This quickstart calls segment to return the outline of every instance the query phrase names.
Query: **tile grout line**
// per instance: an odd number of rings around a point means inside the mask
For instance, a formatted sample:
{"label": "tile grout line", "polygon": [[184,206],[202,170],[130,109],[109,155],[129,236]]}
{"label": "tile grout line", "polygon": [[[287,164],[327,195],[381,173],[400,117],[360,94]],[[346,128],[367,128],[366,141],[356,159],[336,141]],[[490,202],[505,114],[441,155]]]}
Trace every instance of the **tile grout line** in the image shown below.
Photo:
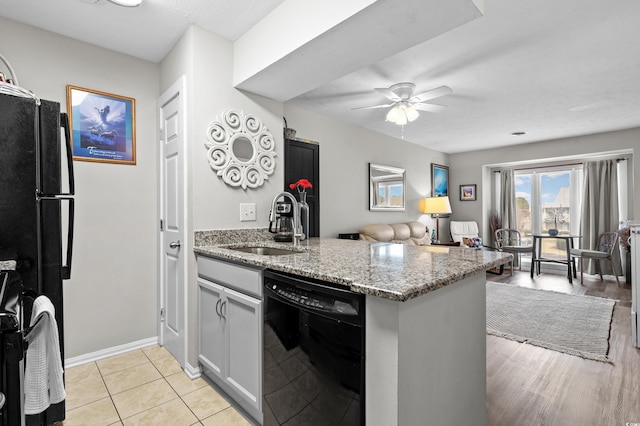
{"label": "tile grout line", "polygon": [[[100,377],[100,380],[107,392],[107,395],[118,417],[117,423],[124,424],[126,419],[136,416],[175,400],[178,399],[183,403],[192,414],[196,420],[192,425],[203,425],[202,422],[223,412],[234,407],[230,405],[202,419],[201,420],[191,407],[187,403],[184,397],[193,393],[209,385],[205,380],[205,385],[189,391],[182,395],[177,390],[168,380],[168,379],[145,351],[144,348],[140,348],[146,359],[160,375],[160,378],[151,381],[131,388],[133,389],[161,379],[167,384],[172,391],[176,394],[177,398],[169,400],[129,416],[125,419],[118,409],[114,400],[114,396],[130,390],[130,389],[113,394],[105,381],[106,374],[100,367],[97,361],[92,361]],[[145,364],[145,363],[128,367],[112,372],[109,374],[116,374],[131,368],[135,368]],[[74,408],[74,410],[94,403],[103,399],[99,399]],[[185,375],[184,371],[181,367],[180,372]],[[169,375],[179,374],[177,372]],[[156,360],[162,360],[161,357]]]}
{"label": "tile grout line", "polygon": [[[189,411],[193,414],[197,421],[197,422],[193,424],[201,424],[202,421],[193,410],[186,402],[183,398],[183,396],[179,394],[178,390],[173,386],[171,384],[163,373],[156,365],[146,352],[142,349],[141,349],[149,361],[160,375],[161,377],[167,384],[176,394],[178,399],[186,406]],[[192,391],[185,394],[186,395],[196,391],[197,389]],[[184,373],[184,372],[181,367],[181,372]]]}
{"label": "tile grout line", "polygon": [[98,371],[100,375],[100,379],[101,379],[104,385],[112,404],[120,422],[120,423],[124,424],[123,420],[117,407],[114,400],[110,390],[105,381],[103,373],[99,366],[97,362],[94,361],[95,364]]}
{"label": "tile grout line", "polygon": [[[169,383],[164,375],[158,368],[153,361],[149,356],[144,350],[144,348],[138,349],[141,351],[148,361],[159,374],[161,379],[152,380],[152,381],[135,387],[130,389],[134,389],[137,387],[143,386],[147,384],[155,381],[162,380],[174,391],[179,398],[180,396],[176,390]],[[158,407],[162,405],[173,400],[171,400],[153,406],[142,411],[134,414],[126,418],[126,419],[136,416]],[[124,420],[120,415],[118,411],[119,418],[120,416],[120,421],[124,424]],[[111,397],[111,392],[107,389],[110,395]]]}
{"label": "tile grout line", "polygon": [[[149,360],[172,390],[176,393],[177,396],[181,401],[189,410],[194,416],[197,420],[197,424],[201,424],[201,421],[197,415],[186,402],[179,393],[177,389],[172,386],[170,382],[166,379],[166,377],[158,368],[144,351],[143,351]],[[184,372],[181,368],[181,372],[184,373]],[[188,392],[186,395],[192,392]]]}

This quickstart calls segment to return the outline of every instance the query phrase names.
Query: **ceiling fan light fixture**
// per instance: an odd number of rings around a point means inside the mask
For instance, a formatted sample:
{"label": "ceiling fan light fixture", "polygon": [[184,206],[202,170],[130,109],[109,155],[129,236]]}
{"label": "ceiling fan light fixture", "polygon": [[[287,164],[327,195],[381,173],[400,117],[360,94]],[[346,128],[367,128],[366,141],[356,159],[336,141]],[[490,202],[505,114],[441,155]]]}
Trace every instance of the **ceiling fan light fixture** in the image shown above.
{"label": "ceiling fan light fixture", "polygon": [[142,2],[142,0],[109,0],[110,2],[120,6],[129,7],[135,7],[139,6]]}
{"label": "ceiling fan light fixture", "polygon": [[386,121],[389,121],[395,123],[399,120],[401,119],[401,115],[402,115],[398,108],[395,106],[389,110],[386,116]]}
{"label": "ceiling fan light fixture", "polygon": [[409,105],[405,110],[408,121],[411,122],[417,119],[419,115],[418,111],[412,106],[414,105]]}
{"label": "ceiling fan light fixture", "polygon": [[397,125],[405,125],[409,122],[413,121],[418,118],[419,114],[417,110],[411,105],[402,103],[402,104],[397,105],[390,109],[386,116],[386,121],[390,121]]}

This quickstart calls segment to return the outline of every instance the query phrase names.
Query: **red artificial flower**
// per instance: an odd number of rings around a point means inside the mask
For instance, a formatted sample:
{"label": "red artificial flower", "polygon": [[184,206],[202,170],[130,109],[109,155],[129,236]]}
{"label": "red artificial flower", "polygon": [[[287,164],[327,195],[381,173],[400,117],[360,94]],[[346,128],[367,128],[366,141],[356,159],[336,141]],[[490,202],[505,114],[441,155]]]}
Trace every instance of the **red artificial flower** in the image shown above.
{"label": "red artificial flower", "polygon": [[[311,183],[306,179],[299,179],[298,181],[289,185],[290,189],[293,189],[297,187],[300,187],[304,189],[311,188],[313,187]],[[299,190],[301,189],[299,188],[298,188]]]}

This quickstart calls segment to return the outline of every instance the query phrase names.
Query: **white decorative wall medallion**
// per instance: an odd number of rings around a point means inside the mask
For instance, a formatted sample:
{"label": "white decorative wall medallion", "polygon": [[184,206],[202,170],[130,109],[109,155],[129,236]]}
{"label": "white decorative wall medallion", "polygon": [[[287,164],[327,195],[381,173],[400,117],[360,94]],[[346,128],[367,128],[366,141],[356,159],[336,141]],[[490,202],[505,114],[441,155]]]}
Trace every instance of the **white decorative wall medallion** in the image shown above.
{"label": "white decorative wall medallion", "polygon": [[216,121],[211,122],[207,131],[207,141],[205,145],[207,149],[207,156],[210,166],[226,184],[235,187],[240,186],[244,189],[248,188],[256,188],[262,185],[275,168],[275,143],[272,135],[259,119],[243,112],[231,109],[222,112],[221,117],[216,117]]}

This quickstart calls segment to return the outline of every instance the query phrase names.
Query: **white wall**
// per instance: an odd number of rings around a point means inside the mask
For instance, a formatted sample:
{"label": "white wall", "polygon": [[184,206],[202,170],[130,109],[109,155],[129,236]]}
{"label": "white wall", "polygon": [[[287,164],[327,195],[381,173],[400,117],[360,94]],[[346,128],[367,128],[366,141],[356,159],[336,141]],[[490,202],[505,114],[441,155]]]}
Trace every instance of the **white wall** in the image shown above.
{"label": "white wall", "polygon": [[[516,162],[533,162],[548,159],[558,160],[571,157],[590,157],[595,154],[618,151],[633,151],[634,155],[629,166],[630,180],[633,184],[629,189],[629,205],[632,210],[630,218],[640,220],[640,196],[634,196],[634,188],[640,188],[640,173],[634,173],[640,166],[640,128],[626,130],[518,145],[510,147],[453,154],[450,157],[450,173],[451,183],[450,190],[454,195],[451,200],[453,214],[452,218],[456,220],[476,220],[481,227],[483,236],[486,240],[490,235],[490,229],[488,223],[488,216],[490,212],[489,198],[491,193],[488,168],[483,168],[484,165]],[[460,184],[478,184],[477,202],[459,201],[458,192]]]}
{"label": "white wall", "polygon": [[64,282],[65,354],[68,358],[151,337],[156,335],[156,274],[155,261],[157,217],[156,208],[156,102],[159,84],[159,67],[154,64],[8,20],[0,17],[0,50],[14,68],[22,86],[31,90],[40,97],[60,102],[62,111],[66,111],[66,84],[136,98],[136,126],[137,166],[75,161],[76,195],[76,218],[74,252],[71,279]]}

